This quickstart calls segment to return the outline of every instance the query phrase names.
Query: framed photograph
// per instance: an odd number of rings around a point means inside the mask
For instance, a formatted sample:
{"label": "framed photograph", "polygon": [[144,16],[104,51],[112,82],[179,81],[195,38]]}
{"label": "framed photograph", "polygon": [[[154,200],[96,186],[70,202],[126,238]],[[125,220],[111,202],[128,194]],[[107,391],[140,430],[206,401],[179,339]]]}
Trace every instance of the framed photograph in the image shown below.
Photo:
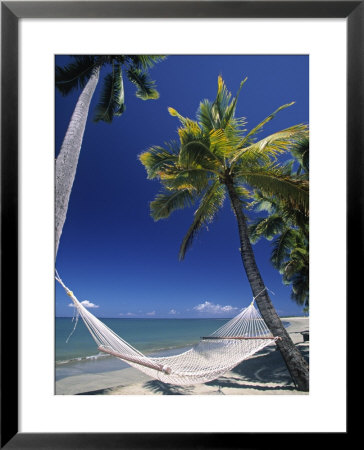
{"label": "framed photograph", "polygon": [[[347,384],[348,302],[357,292],[363,264],[351,255],[362,251],[363,45],[364,6],[361,1],[255,1],[21,2],[2,2],[1,134],[1,446],[5,448],[104,448],[106,439],[109,448],[235,448],[260,446],[267,439],[291,440],[290,434],[332,433],[348,438]],[[194,203],[193,210],[176,211]],[[247,207],[248,219],[240,212]]]}

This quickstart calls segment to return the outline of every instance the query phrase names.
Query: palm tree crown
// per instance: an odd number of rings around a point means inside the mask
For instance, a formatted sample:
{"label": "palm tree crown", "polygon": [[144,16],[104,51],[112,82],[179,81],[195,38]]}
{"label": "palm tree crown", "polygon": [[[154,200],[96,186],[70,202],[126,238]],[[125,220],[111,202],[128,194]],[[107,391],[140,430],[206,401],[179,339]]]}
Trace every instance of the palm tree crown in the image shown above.
{"label": "palm tree crown", "polygon": [[[282,274],[283,283],[292,286],[291,298],[300,305],[304,305],[306,313],[309,307],[309,218],[308,211],[290,208],[284,201],[265,196],[261,191],[255,191],[253,200],[250,205],[255,211],[267,213],[265,217],[261,217],[253,221],[249,228],[250,238],[253,243],[257,242],[262,237],[272,242],[271,264]],[[293,176],[308,180],[309,176],[309,139],[305,136],[292,151],[293,158],[286,166],[287,173]]]}
{"label": "palm tree crown", "polygon": [[104,77],[102,91],[94,115],[94,121],[104,121],[110,123],[114,117],[122,114],[125,109],[123,74],[124,71],[127,78],[136,88],[136,96],[142,100],[157,99],[159,94],[155,87],[155,82],[151,80],[148,71],[152,66],[166,57],[159,55],[77,55],[72,57],[73,61],[64,67],[56,66],[56,87],[63,96],[67,95],[74,90],[84,88],[87,82],[95,70],[99,70],[103,67],[110,66],[110,72]]}
{"label": "palm tree crown", "polygon": [[[280,338],[276,343],[299,390],[308,391],[308,364],[293,343],[273,306],[256,263],[249,236],[247,221],[242,208],[254,191],[259,190],[268,197],[273,196],[293,210],[308,211],[308,181],[301,176],[291,176],[284,167],[278,163],[278,155],[291,150],[308,134],[307,126],[303,124],[294,125],[257,141],[257,136],[265,124],[272,120],[278,112],[292,105],[292,103],[281,106],[250,131],[245,130],[246,118],[235,118],[235,112],[238,95],[233,99],[219,76],[217,95],[214,103],[206,100],[200,103],[196,121],[183,117],[175,109],[169,108],[170,114],[179,118],[181,125],[178,131],[180,141],[161,147],[153,147],[140,155],[140,160],[145,167],[149,178],[159,178],[164,188],[151,203],[151,215],[156,220],[168,217],[174,210],[183,208],[199,201],[192,224],[182,242],[178,256],[183,259],[196,234],[202,226],[210,223],[228,195],[238,224],[242,262],[255,299],[262,316],[273,335]],[[239,93],[246,79],[240,85]]]}
{"label": "palm tree crown", "polygon": [[99,80],[100,71],[102,67],[111,66],[111,71],[104,77],[102,90],[94,115],[94,122],[103,121],[110,124],[115,116],[120,116],[125,110],[123,75],[124,69],[127,77],[136,87],[136,95],[143,100],[159,98],[154,82],[149,78],[148,69],[165,57],[154,55],[84,55],[82,56],[73,56],[73,62],[63,67],[56,66],[56,86],[63,96],[75,90],[81,88],[81,93],[73,113],[59,153],[56,160],[56,192],[55,225],[55,255],[57,255],[60,239],[66,218],[71,192],[75,177],[89,110],[92,98]]}
{"label": "palm tree crown", "polygon": [[235,112],[238,95],[246,80],[242,81],[238,94],[233,99],[222,80],[219,76],[217,95],[215,101],[204,100],[200,103],[196,121],[183,117],[174,108],[169,108],[169,112],[180,120],[181,126],[178,131],[179,141],[170,143],[163,147],[155,146],[143,153],[139,157],[150,179],[159,178],[164,188],[151,203],[151,215],[156,220],[168,217],[174,210],[189,206],[199,200],[199,204],[194,214],[194,220],[181,244],[179,256],[183,259],[196,234],[202,226],[210,223],[223,204],[230,187],[234,189],[242,204],[252,195],[253,190],[259,189],[263,193],[283,200],[293,210],[308,211],[308,181],[300,177],[292,177],[277,161],[278,154],[292,150],[308,133],[307,125],[302,124],[294,125],[257,141],[257,137],[264,125],[273,119],[277,113],[293,104],[291,103],[281,106],[250,131],[246,131],[246,121],[244,117],[236,118]]}

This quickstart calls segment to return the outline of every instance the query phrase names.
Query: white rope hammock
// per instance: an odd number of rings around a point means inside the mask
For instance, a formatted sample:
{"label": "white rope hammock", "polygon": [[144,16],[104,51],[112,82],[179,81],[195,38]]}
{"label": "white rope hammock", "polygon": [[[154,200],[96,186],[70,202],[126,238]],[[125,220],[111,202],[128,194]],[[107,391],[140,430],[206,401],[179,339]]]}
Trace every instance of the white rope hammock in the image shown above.
{"label": "white rope hammock", "polygon": [[125,341],[92,314],[78,301],[73,292],[68,289],[57,274],[56,279],[62,286],[73,302],[77,310],[77,319],[80,315],[96,343],[99,350],[116,357],[150,376],[163,382],[178,385],[190,385],[207,382],[217,378],[257,352],[278,339],[272,335],[254,304],[255,297],[249,306],[245,308],[236,316],[210,335],[201,338],[200,342],[189,350],[177,355],[165,357],[149,357],[144,355]]}

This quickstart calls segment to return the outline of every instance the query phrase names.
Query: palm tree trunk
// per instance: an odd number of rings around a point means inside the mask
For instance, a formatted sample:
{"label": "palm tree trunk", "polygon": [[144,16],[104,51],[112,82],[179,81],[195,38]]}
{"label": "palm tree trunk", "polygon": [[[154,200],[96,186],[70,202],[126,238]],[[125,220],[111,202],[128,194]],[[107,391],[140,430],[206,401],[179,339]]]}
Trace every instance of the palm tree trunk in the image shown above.
{"label": "palm tree trunk", "polygon": [[262,278],[256,263],[251,243],[250,242],[247,225],[240,200],[235,190],[233,180],[229,175],[226,179],[226,184],[233,209],[237,219],[241,246],[240,250],[243,263],[254,297],[258,296],[255,301],[263,318],[273,335],[280,338],[276,342],[293,380],[298,390],[305,391],[309,391],[309,369],[306,361],[298,349],[293,343],[281,321],[269,297]]}
{"label": "palm tree trunk", "polygon": [[67,213],[70,196],[75,177],[80,152],[86,123],[90,104],[94,92],[98,82],[100,69],[98,66],[94,71],[79,97],[62,144],[60,152],[56,160],[56,178],[55,223],[55,256],[57,255],[59,243]]}

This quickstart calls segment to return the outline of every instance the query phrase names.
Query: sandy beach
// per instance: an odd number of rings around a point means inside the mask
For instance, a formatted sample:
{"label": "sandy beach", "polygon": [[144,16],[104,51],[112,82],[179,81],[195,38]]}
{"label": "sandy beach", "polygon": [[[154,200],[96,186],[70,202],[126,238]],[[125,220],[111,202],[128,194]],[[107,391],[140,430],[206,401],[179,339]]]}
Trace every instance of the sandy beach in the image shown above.
{"label": "sandy beach", "polygon": [[[262,394],[266,395],[277,394],[303,395],[308,394],[296,390],[280,353],[274,345],[270,345],[252,357],[217,379],[207,383],[190,386],[177,386],[166,384],[150,378],[134,368],[129,368],[100,373],[74,375],[62,379],[56,382],[55,389],[57,395],[257,395]],[[283,319],[291,324],[287,329],[293,341],[308,360],[309,354],[309,341],[304,341],[301,332],[309,330],[309,317],[291,317]]]}

